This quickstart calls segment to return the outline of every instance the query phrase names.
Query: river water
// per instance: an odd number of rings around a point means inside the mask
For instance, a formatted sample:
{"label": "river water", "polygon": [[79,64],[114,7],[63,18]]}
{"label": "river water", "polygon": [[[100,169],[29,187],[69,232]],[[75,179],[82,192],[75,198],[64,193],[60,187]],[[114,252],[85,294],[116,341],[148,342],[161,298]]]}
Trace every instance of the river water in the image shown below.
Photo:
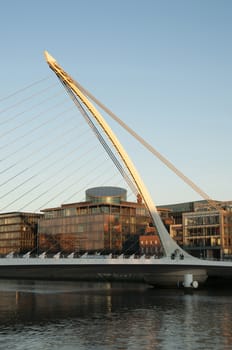
{"label": "river water", "polygon": [[0,280],[0,349],[32,350],[75,350],[124,350],[128,349],[141,350],[163,349],[167,350],[176,349],[180,350],[215,349],[232,349],[232,290],[196,290],[192,293],[187,293],[183,290],[157,290],[146,286],[130,284],[89,283],[69,282],[14,281]]}

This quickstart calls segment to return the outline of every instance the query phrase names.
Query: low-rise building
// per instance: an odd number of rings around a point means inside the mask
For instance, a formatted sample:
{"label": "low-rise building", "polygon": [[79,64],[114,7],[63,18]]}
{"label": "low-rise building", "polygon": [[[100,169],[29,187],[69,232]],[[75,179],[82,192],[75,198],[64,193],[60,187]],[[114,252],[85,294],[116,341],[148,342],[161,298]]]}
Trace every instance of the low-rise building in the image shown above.
{"label": "low-rise building", "polygon": [[139,236],[145,234],[151,220],[148,212],[141,200],[134,202],[128,202],[126,199],[126,190],[121,188],[113,187],[98,187],[86,190],[86,202],[81,202],[61,205],[60,207],[47,209],[43,210],[44,216],[40,221],[39,226],[39,247],[41,251],[47,251],[53,253],[59,251],[66,253],[76,252],[80,253],[89,252],[116,253],[132,254],[139,253],[140,249],[139,242]]}
{"label": "low-rise building", "polygon": [[170,209],[169,215],[173,218],[173,222],[169,227],[170,234],[182,248],[194,256],[210,259],[221,259],[232,258],[232,202],[215,202],[216,210],[211,204],[206,201],[197,201],[164,206]]}
{"label": "low-rise building", "polygon": [[4,255],[10,253],[21,254],[25,253],[29,251],[35,251],[37,244],[37,234],[38,224],[41,214],[30,213],[18,212],[13,212],[9,213],[0,213],[0,254]]}
{"label": "low-rise building", "polygon": [[[52,254],[59,252],[66,254],[74,252],[81,254],[86,252],[93,253],[99,252],[103,253],[127,254],[162,255],[162,248],[156,228],[152,225],[149,213],[139,195],[136,202],[128,202],[126,190],[121,188],[113,187],[99,187],[86,190],[86,201],[75,203],[63,204],[59,207],[42,210],[41,214],[17,212],[5,213],[0,214],[0,254],[4,255],[9,253],[22,254],[30,251],[35,253],[44,252]],[[219,259],[232,258],[232,202],[217,202],[215,209],[206,201],[196,201],[157,207],[162,220],[177,244],[194,256],[210,259]]]}

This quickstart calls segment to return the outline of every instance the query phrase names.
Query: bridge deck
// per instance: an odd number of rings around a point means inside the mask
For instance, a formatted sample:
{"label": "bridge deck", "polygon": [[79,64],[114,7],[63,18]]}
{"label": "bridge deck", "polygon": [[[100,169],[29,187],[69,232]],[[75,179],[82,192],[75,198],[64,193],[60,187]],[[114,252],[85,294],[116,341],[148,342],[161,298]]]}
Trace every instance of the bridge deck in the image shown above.
{"label": "bridge deck", "polygon": [[151,258],[120,258],[98,257],[66,258],[40,258],[4,258],[0,259],[0,278],[28,279],[61,280],[121,280],[146,282],[157,285],[169,285],[176,286],[176,284],[182,282],[185,274],[191,273],[196,281],[201,283],[205,282],[208,275],[209,279],[224,280],[232,282],[232,262],[220,261],[211,261],[195,259],[179,259],[163,258],[159,259]]}

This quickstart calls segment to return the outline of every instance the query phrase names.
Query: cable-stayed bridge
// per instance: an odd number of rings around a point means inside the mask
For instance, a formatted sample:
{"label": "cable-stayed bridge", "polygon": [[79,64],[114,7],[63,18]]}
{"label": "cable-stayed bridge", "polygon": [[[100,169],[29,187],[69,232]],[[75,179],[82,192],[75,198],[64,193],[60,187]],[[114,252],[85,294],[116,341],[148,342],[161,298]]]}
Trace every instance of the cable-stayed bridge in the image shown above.
{"label": "cable-stayed bridge", "polygon": [[[3,105],[1,112],[5,117],[1,123],[2,130],[1,135],[3,142],[1,146],[1,212],[16,210],[20,211],[32,210],[36,213],[47,206],[62,202],[69,202],[82,192],[82,188],[87,188],[94,185],[121,184],[122,178],[128,190],[129,196],[133,199],[139,194],[143,200],[159,235],[163,250],[164,256],[159,259],[134,258],[126,259],[121,256],[114,259],[110,256],[104,257],[90,257],[86,256],[76,259],[71,256],[62,260],[59,256],[44,259],[44,254],[36,258],[30,258],[28,254],[22,259],[9,257],[0,261],[1,270],[0,275],[14,277],[17,270],[17,277],[29,277],[33,268],[36,278],[53,278],[57,277],[68,278],[95,276],[106,278],[111,278],[118,275],[122,277],[144,279],[153,283],[166,284],[170,283],[176,284],[185,280],[189,287],[194,279],[203,283],[210,274],[217,276],[224,274],[225,278],[231,278],[232,263],[226,262],[215,262],[203,261],[192,257],[183,250],[172,240],[161,220],[151,196],[132,161],[114,133],[93,103],[98,104],[103,110],[109,114],[129,132],[204,198],[215,205],[211,198],[144,140],[97,100],[78,83],[69,76],[50,54],[44,52],[48,64],[58,77],[67,92],[67,96],[47,79],[36,82],[18,92],[1,101]],[[83,119],[82,123],[76,118],[77,107]],[[29,95],[24,95],[24,91],[30,91]],[[74,103],[70,105],[70,96]],[[7,104],[12,98],[14,102]],[[112,171],[112,161],[114,166]]]}

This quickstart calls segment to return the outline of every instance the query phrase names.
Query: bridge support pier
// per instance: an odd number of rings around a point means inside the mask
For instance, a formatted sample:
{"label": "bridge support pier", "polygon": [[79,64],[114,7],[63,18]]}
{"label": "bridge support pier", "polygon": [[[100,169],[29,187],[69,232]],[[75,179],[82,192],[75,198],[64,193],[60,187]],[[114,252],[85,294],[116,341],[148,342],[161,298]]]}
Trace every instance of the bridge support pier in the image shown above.
{"label": "bridge support pier", "polygon": [[193,279],[193,275],[189,273],[188,273],[184,275],[184,279],[183,286],[185,288],[194,288],[194,289],[198,288],[198,281],[194,280]]}

